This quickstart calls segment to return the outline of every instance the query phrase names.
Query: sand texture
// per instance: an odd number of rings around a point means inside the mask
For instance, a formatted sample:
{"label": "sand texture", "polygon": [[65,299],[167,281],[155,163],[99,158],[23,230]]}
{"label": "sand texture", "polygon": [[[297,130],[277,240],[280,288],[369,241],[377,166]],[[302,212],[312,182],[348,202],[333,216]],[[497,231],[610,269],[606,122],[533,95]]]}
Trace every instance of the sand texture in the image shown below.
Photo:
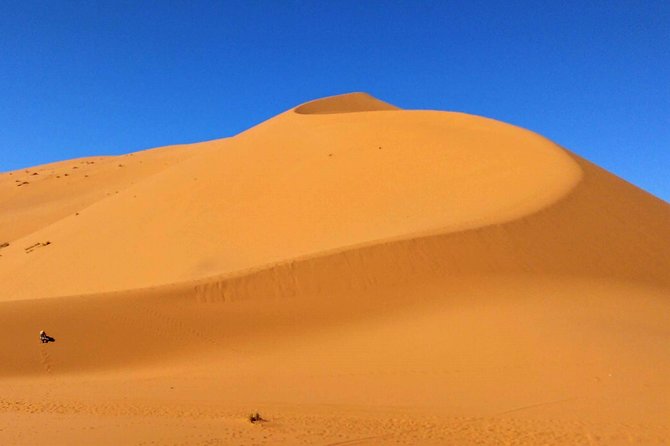
{"label": "sand texture", "polygon": [[[402,110],[361,92],[307,102],[231,138],[143,151],[121,156],[77,159],[0,174],[0,445],[103,445],[416,445],[589,445],[670,444],[670,205],[532,132],[486,118],[454,112]],[[46,330],[57,342],[40,344],[38,331]],[[266,421],[252,424],[245,417],[258,410]]]}

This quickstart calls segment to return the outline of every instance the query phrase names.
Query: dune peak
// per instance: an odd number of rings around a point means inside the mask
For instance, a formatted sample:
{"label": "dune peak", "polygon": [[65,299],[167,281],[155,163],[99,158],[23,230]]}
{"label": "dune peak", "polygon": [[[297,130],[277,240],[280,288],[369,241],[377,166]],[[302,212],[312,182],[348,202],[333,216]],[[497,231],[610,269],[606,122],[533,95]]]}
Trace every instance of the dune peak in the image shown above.
{"label": "dune peak", "polygon": [[327,97],[307,102],[299,106],[294,109],[295,113],[300,114],[329,114],[348,113],[372,111],[378,111],[399,110],[399,108],[393,105],[380,100],[366,93],[360,92],[350,93]]}

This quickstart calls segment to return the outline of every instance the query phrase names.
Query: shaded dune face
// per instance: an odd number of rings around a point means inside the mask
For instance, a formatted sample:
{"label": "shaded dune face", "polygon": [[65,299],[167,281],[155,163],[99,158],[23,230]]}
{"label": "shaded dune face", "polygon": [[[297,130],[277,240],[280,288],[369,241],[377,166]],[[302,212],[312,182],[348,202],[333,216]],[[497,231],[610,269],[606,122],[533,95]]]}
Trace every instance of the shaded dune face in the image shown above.
{"label": "shaded dune face", "polygon": [[379,100],[365,93],[353,93],[351,94],[330,97],[308,102],[295,108],[294,112],[298,114],[326,114],[349,113],[369,111],[398,110],[400,108]]}
{"label": "shaded dune face", "polygon": [[[121,190],[87,206],[78,216],[69,215],[24,237],[5,250],[1,275],[10,299],[91,294],[190,282],[214,276],[236,275],[292,260],[419,236],[457,232],[506,222],[530,215],[559,201],[579,183],[583,172],[566,152],[537,134],[488,119],[456,113],[424,111],[367,111],[384,109],[383,103],[364,94],[317,100],[283,114],[233,138],[186,147],[189,157],[164,167],[157,173],[136,179]],[[53,243],[26,256],[25,247],[47,240]],[[304,106],[318,114],[309,117],[296,112]]]}

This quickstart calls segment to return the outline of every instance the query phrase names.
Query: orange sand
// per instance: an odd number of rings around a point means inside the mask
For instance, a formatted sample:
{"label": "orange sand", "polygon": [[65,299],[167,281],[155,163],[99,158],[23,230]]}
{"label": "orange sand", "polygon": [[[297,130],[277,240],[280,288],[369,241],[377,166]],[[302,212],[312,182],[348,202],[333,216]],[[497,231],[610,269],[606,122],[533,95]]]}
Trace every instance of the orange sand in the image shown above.
{"label": "orange sand", "polygon": [[[516,444],[669,444],[670,436],[670,206],[532,132],[481,117],[438,111],[405,111],[360,93],[322,99],[301,105],[232,138],[150,150],[118,157],[97,157],[62,162],[0,175],[0,246],[0,307],[0,445],[152,444],[209,445]],[[244,417],[257,410],[269,421],[252,425]],[[39,344],[40,328],[56,338],[56,343]]]}

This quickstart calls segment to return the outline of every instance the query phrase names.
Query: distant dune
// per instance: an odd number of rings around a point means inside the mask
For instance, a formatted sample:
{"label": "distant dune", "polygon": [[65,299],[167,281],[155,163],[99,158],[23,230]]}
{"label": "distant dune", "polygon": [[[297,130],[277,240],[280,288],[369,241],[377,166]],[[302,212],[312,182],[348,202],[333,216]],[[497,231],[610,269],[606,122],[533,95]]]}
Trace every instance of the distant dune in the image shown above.
{"label": "distant dune", "polygon": [[[670,205],[530,131],[482,117],[452,112],[403,110],[360,92],[310,101],[231,138],[144,151],[122,156],[83,158],[0,174],[0,444],[379,444],[670,444]],[[244,417],[257,409],[268,421],[252,425]],[[44,329],[57,341],[42,345],[36,333]]]}

